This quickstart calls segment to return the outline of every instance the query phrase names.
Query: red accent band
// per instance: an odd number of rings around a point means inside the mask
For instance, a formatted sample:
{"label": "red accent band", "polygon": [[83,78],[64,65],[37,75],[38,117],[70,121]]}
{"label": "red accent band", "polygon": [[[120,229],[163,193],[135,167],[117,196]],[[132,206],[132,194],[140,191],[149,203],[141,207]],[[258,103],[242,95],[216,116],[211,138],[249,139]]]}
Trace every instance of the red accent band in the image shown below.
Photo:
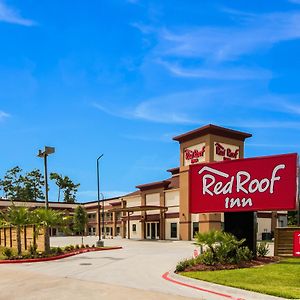
{"label": "red accent band", "polygon": [[122,247],[112,247],[108,248],[95,248],[85,249],[81,249],[68,253],[56,256],[40,258],[23,259],[9,260],[10,259],[4,260],[0,260],[0,264],[6,264],[21,263],[25,263],[40,262],[56,260],[65,258],[83,253],[99,251],[114,250],[122,249]]}
{"label": "red accent band", "polygon": [[211,290],[205,289],[192,285],[178,281],[168,277],[168,276],[170,272],[167,272],[162,275],[162,278],[173,283],[178,284],[183,286],[192,288],[200,291],[209,293],[223,297],[230,299],[237,300],[246,300],[242,298],[236,298],[230,295],[225,294],[217,292]]}

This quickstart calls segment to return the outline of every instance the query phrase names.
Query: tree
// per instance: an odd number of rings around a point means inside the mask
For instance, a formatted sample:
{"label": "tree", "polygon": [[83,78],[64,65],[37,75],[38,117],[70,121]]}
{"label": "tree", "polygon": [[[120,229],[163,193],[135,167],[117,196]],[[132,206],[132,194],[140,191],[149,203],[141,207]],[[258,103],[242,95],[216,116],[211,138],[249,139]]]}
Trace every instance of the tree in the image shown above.
{"label": "tree", "polygon": [[43,194],[42,188],[44,185],[44,177],[41,173],[39,169],[35,169],[30,172],[26,173],[26,175],[21,177],[22,181],[24,185],[24,190],[27,191],[27,196],[26,194],[25,199],[31,199],[35,201],[39,199],[45,199],[44,192]]}
{"label": "tree", "polygon": [[66,222],[68,221],[68,217],[64,215],[64,213],[63,212],[59,212],[52,209],[38,208],[33,211],[31,221],[36,226],[36,230],[37,234],[42,228],[44,231],[44,244],[45,252],[49,254],[50,248],[50,244],[49,229],[50,227],[59,226],[65,226]]}
{"label": "tree", "polygon": [[38,169],[34,169],[34,170],[22,176],[22,169],[17,166],[7,171],[5,175],[3,180],[0,180],[0,187],[4,192],[6,198],[13,200],[17,199],[27,201],[35,201],[39,199],[44,199],[44,195],[42,191],[42,187],[44,184],[44,179],[41,173]]}
{"label": "tree", "polygon": [[82,239],[82,245],[83,243],[83,237],[88,220],[87,213],[84,207],[80,205],[78,206],[77,206],[74,212],[73,221],[73,226],[74,230],[80,233],[81,233]]}
{"label": "tree", "polygon": [[7,213],[3,216],[5,220],[8,225],[11,225],[16,227],[16,233],[17,247],[18,255],[21,255],[21,227],[29,223],[29,213],[28,208],[22,207],[20,207],[10,206],[7,211]]}
{"label": "tree", "polygon": [[72,180],[67,176],[63,176],[57,173],[51,173],[50,175],[50,179],[53,180],[55,180],[55,182],[58,187],[58,203],[60,200],[60,194],[62,190],[64,194],[64,202],[69,203],[74,203],[76,200],[76,194],[80,185],[81,184],[74,184]]}
{"label": "tree", "polygon": [[18,199],[20,195],[21,183],[21,175],[22,169],[17,166],[7,171],[3,179],[4,180],[0,180],[0,186],[1,188],[4,192],[5,197],[9,199]]}

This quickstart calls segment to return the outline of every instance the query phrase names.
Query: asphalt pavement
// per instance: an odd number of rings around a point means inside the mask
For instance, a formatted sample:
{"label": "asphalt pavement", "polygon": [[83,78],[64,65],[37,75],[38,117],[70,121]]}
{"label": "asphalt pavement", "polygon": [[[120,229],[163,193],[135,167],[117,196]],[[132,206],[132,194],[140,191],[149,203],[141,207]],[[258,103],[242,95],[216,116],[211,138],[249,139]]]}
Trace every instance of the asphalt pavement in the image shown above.
{"label": "asphalt pavement", "polygon": [[[189,299],[193,298],[210,300],[215,299],[249,299],[253,300],[281,299],[279,298],[217,285],[178,276],[172,272],[177,262],[182,259],[192,257],[195,246],[192,242],[180,241],[137,241],[121,239],[105,240],[105,246],[122,246],[124,249],[96,252],[91,252],[55,261],[22,264],[0,265],[0,299],[75,299],[130,299]],[[51,238],[51,246],[62,246],[68,244],[80,244],[80,238],[72,237],[68,238]],[[96,242],[96,237],[85,238],[84,243],[92,244]]]}

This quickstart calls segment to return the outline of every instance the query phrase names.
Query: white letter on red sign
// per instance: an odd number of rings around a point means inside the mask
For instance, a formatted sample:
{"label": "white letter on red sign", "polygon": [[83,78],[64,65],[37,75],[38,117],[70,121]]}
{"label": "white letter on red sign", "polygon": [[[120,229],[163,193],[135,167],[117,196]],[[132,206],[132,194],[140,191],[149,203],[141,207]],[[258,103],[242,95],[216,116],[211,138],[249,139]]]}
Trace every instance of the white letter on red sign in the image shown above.
{"label": "white letter on red sign", "polygon": [[280,176],[276,177],[276,172],[281,169],[284,169],[285,167],[285,165],[283,164],[279,164],[281,165],[276,166],[273,171],[272,174],[271,182],[270,187],[270,193],[272,194],[274,191],[274,183],[275,181],[279,181],[280,180]]}
{"label": "white letter on red sign", "polygon": [[[208,188],[212,186],[213,184],[214,186],[215,181],[215,177],[211,175],[208,174],[203,176],[203,194],[207,193],[212,196],[213,196],[213,194]],[[212,180],[211,182],[207,184],[207,179],[211,179]]]}
{"label": "white letter on red sign", "polygon": [[[247,194],[248,194],[248,190],[243,187],[243,185],[249,181],[250,179],[250,174],[248,172],[244,171],[239,171],[236,176],[237,182],[237,188],[236,186],[237,192],[240,192],[240,190]],[[243,181],[241,181],[241,177],[242,175],[246,176],[246,179]]]}

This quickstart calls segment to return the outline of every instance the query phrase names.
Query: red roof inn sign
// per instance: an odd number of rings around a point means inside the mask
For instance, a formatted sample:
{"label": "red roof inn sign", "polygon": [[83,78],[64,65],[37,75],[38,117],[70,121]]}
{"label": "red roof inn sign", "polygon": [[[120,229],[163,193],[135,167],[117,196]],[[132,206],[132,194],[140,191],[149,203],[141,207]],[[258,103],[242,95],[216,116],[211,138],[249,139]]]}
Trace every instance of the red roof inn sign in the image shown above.
{"label": "red roof inn sign", "polygon": [[209,212],[228,212],[247,211],[270,210],[292,210],[296,209],[297,190],[297,163],[298,159],[297,154],[284,154],[286,155],[269,156],[212,163],[191,165],[189,170],[190,182],[190,213]]}

